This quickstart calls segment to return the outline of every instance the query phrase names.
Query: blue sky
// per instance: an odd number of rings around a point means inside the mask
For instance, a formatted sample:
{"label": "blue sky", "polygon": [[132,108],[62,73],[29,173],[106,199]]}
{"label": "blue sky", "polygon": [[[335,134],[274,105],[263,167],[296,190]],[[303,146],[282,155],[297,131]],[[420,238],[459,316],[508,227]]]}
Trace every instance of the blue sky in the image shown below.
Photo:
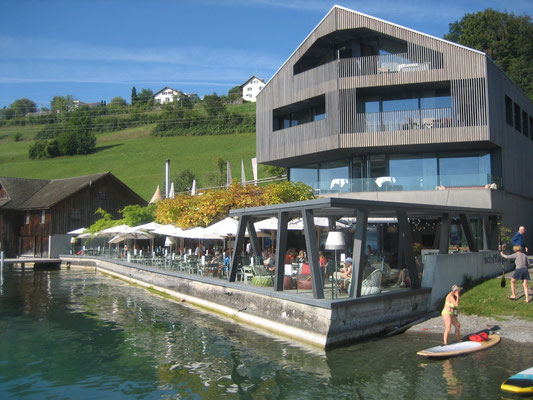
{"label": "blue sky", "polygon": [[81,101],[94,102],[120,96],[130,101],[131,88],[149,88],[155,92],[166,86],[201,96],[212,93],[225,94],[231,87],[241,84],[254,75],[268,80],[332,7],[336,4],[439,37],[448,32],[448,24],[461,18],[465,13],[479,11],[489,7],[503,11],[533,15],[533,0],[459,0],[441,1],[397,0],[353,1],[288,0],[52,0],[0,0],[0,107],[7,106],[18,98],[26,97],[47,107],[53,96],[70,94]]}

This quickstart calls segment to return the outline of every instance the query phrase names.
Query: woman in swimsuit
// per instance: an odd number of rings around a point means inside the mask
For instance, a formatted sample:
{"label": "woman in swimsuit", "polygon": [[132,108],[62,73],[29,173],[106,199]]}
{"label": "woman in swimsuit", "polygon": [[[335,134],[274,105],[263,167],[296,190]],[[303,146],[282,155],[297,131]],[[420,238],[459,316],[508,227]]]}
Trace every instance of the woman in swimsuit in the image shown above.
{"label": "woman in swimsuit", "polygon": [[455,330],[456,336],[459,341],[461,340],[460,333],[460,324],[457,319],[457,311],[459,306],[460,298],[460,293],[463,288],[457,285],[453,285],[450,292],[446,297],[445,304],[441,314],[445,324],[445,329],[443,337],[444,345],[448,345],[448,335],[451,330],[451,325],[455,326]]}

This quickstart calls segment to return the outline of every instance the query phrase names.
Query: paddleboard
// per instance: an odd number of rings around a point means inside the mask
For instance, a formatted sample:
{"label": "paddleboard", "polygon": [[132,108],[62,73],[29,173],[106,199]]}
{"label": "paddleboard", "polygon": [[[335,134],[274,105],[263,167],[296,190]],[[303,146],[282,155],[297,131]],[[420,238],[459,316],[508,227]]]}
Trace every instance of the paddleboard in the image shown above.
{"label": "paddleboard", "polygon": [[512,376],[502,383],[501,388],[502,390],[510,393],[523,394],[533,394],[533,366],[516,374]]}
{"label": "paddleboard", "polygon": [[446,357],[450,357],[482,350],[492,347],[500,342],[500,335],[489,335],[489,339],[483,342],[467,341],[459,342],[447,345],[443,345],[430,348],[417,352],[418,355],[434,358]]}

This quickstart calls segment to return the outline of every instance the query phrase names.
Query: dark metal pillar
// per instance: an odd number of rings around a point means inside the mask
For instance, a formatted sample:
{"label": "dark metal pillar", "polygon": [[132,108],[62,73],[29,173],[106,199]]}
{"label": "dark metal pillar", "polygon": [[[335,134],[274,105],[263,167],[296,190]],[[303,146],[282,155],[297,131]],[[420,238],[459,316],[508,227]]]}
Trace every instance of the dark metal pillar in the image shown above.
{"label": "dark metal pillar", "polygon": [[261,243],[258,239],[256,232],[255,227],[253,223],[252,218],[248,218],[247,224],[247,228],[251,245],[253,250],[254,256],[259,257],[261,257],[262,253]]}
{"label": "dark metal pillar", "polygon": [[493,215],[489,216],[483,216],[483,250],[498,250],[499,240],[498,229],[497,222],[498,224],[497,216]]}
{"label": "dark metal pillar", "polygon": [[288,212],[278,212],[278,227],[276,241],[277,241],[276,245],[275,268],[274,291],[282,291],[283,289],[284,271],[285,259],[287,248]]}
{"label": "dark metal pillar", "polygon": [[250,217],[243,215],[239,217],[239,223],[232,256],[230,270],[228,276],[228,280],[231,282],[235,282],[238,266],[239,256],[242,252],[243,245],[245,236],[247,222]]}
{"label": "dark metal pillar", "polygon": [[467,215],[465,214],[460,214],[460,219],[464,234],[465,234],[469,248],[470,252],[478,252],[478,248],[472,231],[470,221]]}
{"label": "dark metal pillar", "polygon": [[366,246],[366,238],[368,219],[368,210],[364,209],[357,209],[357,215],[356,226],[353,245],[353,259],[351,279],[351,283],[349,286],[349,297],[361,297],[361,285],[363,278],[363,273],[366,262],[365,250]]}
{"label": "dark metal pillar", "polygon": [[312,210],[302,210],[302,216],[304,224],[304,230],[307,249],[308,259],[310,266],[311,278],[314,298],[320,299],[324,298],[324,289],[323,280],[318,258],[318,247],[313,212]]}
{"label": "dark metal pillar", "polygon": [[449,239],[451,219],[449,213],[443,213],[441,223],[439,229],[440,240],[439,241],[439,254],[448,254],[449,250]]}
{"label": "dark metal pillar", "polygon": [[406,211],[402,210],[397,210],[397,214],[399,229],[399,233],[402,238],[401,243],[403,250],[403,255],[405,263],[407,267],[410,279],[411,284],[411,288],[415,289],[420,288],[420,282],[416,268],[416,264],[414,255],[413,250],[413,242]]}

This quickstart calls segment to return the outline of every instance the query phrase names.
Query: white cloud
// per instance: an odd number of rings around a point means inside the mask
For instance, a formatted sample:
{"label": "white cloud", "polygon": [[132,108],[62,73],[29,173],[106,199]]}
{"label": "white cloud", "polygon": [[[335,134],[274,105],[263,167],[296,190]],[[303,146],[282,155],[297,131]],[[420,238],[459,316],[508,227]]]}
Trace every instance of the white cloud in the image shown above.
{"label": "white cloud", "polygon": [[127,48],[98,45],[72,41],[0,36],[0,59],[5,60],[51,60],[84,61],[119,62],[138,63],[157,63],[179,65],[191,67],[203,67],[216,66],[221,67],[236,66],[253,68],[259,66],[274,66],[279,65],[280,61],[279,57],[269,55],[262,52],[243,49],[233,49],[211,48],[196,46],[177,48]]}

